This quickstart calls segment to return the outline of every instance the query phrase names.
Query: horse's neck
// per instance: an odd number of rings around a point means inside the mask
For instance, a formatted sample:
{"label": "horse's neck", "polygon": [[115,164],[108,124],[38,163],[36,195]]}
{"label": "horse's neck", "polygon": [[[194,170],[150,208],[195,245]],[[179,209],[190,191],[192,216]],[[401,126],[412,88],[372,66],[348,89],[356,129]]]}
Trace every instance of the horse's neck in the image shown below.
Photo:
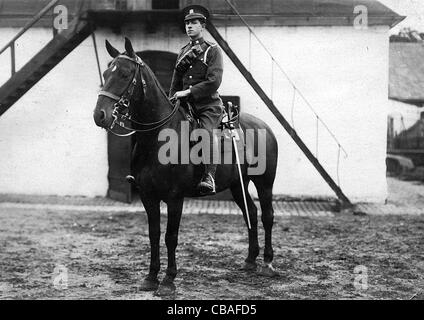
{"label": "horse's neck", "polygon": [[139,122],[144,123],[150,123],[159,121],[167,116],[172,109],[170,104],[166,96],[162,94],[160,90],[156,88],[150,89],[150,88],[146,90],[146,95],[142,102],[139,102],[137,106],[136,116]]}
{"label": "horse's neck", "polygon": [[[156,85],[154,85],[146,90],[146,96],[143,102],[138,105],[137,110],[143,110],[138,112],[137,113],[137,121],[144,123],[149,123],[161,121],[170,115],[173,110],[173,107],[164,93],[161,88]],[[185,116],[181,110],[178,110],[171,119],[160,127],[154,130],[137,134],[137,144],[142,145],[145,150],[157,149],[160,145],[158,138],[160,131],[166,129],[173,129],[178,133],[181,125],[181,121],[185,120]]]}

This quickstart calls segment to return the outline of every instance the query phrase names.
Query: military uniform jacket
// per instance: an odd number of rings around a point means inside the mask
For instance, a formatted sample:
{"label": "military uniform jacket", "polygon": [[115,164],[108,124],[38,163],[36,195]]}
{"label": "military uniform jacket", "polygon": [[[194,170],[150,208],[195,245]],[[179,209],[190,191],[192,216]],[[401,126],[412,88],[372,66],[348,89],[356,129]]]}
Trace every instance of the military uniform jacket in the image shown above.
{"label": "military uniform jacket", "polygon": [[178,91],[190,89],[191,93],[188,99],[194,106],[196,110],[201,112],[204,109],[217,106],[217,109],[223,109],[223,105],[221,100],[217,91],[222,81],[223,69],[223,59],[221,49],[215,44],[203,39],[192,41],[182,48],[177,58],[177,62],[195,45],[199,45],[203,50],[183,74],[175,69],[172,78],[169,96],[172,97]]}

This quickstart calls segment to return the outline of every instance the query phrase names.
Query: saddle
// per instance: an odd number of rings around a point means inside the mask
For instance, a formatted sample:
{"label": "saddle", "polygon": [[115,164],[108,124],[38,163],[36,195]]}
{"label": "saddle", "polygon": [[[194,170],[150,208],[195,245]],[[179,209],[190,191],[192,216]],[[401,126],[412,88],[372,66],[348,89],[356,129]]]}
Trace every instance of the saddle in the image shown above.
{"label": "saddle", "polygon": [[[228,102],[227,106],[224,106],[223,116],[219,125],[218,128],[223,130],[227,129],[231,130],[236,129],[241,129],[240,124],[240,110],[239,106],[235,106],[230,102]],[[193,125],[193,129],[200,127],[199,117],[197,115],[195,110],[189,101],[181,101],[180,107],[185,111],[184,113],[186,117],[187,121],[188,121]]]}
{"label": "saddle", "polygon": [[[222,130],[221,139],[221,146],[223,146],[223,153],[232,152],[232,136],[234,135],[237,142],[237,147],[239,154],[244,151],[245,143],[244,136],[242,128],[240,125],[240,107],[233,105],[230,101],[224,108],[223,116],[220,123],[217,128],[218,129]],[[187,120],[190,124],[190,129],[193,130],[200,128],[200,122],[195,110],[190,102],[182,100],[180,105]],[[197,143],[195,141],[190,141],[190,147]]]}

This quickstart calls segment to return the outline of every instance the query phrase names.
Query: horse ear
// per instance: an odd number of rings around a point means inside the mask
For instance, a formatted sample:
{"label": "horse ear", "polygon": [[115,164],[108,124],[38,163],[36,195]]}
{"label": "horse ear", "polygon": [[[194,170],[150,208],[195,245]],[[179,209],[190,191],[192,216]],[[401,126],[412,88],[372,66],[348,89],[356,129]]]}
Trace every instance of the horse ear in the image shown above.
{"label": "horse ear", "polygon": [[106,48],[111,57],[114,58],[118,56],[120,54],[118,50],[111,45],[108,40],[105,40]]}
{"label": "horse ear", "polygon": [[132,45],[130,40],[126,37],[125,38],[125,48],[128,55],[129,56],[131,57],[135,57],[135,53]]}

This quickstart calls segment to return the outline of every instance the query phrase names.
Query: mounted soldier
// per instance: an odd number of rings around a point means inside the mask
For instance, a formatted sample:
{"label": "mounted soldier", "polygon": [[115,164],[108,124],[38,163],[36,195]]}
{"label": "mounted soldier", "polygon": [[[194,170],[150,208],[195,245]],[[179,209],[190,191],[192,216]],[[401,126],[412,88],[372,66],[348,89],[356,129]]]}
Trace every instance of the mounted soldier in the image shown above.
{"label": "mounted soldier", "polygon": [[[111,66],[105,73],[105,86],[99,94],[93,116],[97,125],[111,132],[116,125],[135,133],[135,138],[140,151],[132,160],[135,176],[127,180],[136,186],[148,218],[150,247],[150,261],[149,272],[140,286],[141,291],[155,291],[158,296],[172,296],[176,291],[174,280],[177,274],[176,251],[178,243],[178,235],[185,197],[199,197],[198,183],[199,179],[198,165],[193,163],[177,165],[170,163],[163,164],[156,155],[166,142],[159,138],[164,130],[181,128],[181,124],[188,119],[186,112],[180,112],[180,103],[172,104],[151,69],[136,54],[129,39],[125,39],[125,52],[121,53],[106,41],[106,49],[114,60]],[[265,232],[264,261],[261,274],[271,277],[277,275],[273,268],[272,230],[274,218],[272,202],[272,192],[278,162],[278,145],[274,134],[265,122],[247,113],[241,113],[240,118],[240,126],[255,133],[255,139],[249,139],[246,148],[257,151],[260,143],[266,146],[262,155],[265,171],[260,174],[249,173],[249,167],[254,167],[246,162],[246,155],[243,153],[243,180],[235,164],[220,165],[217,169],[217,183],[216,192],[230,189],[234,200],[241,209],[246,223],[252,222],[248,232],[249,240],[248,254],[243,269],[252,271],[257,269],[256,259],[260,252],[259,248],[257,226],[258,222],[257,207],[247,191],[243,196],[243,190],[247,190],[250,181],[255,184],[261,206],[262,220]],[[201,118],[210,128],[220,122],[222,104],[215,90],[219,87],[222,71],[222,58],[218,48],[197,38],[200,46],[206,49],[187,69],[193,70],[199,68],[204,71],[202,81],[192,82],[190,76],[196,79],[202,78],[188,71],[175,74],[173,95],[179,98],[185,97],[191,101],[194,107],[199,109]],[[159,283],[158,276],[160,269],[161,201],[167,204],[167,221],[165,238],[168,254],[168,264],[165,277]],[[263,139],[259,139],[259,129],[266,132]],[[207,62],[208,66],[203,69],[197,65]],[[180,145],[182,134],[177,132]],[[131,122],[131,128],[126,126],[125,122]]]}
{"label": "mounted soldier", "polygon": [[[213,132],[219,125],[222,119],[224,107],[221,99],[217,91],[222,81],[223,69],[223,58],[220,48],[215,44],[204,39],[203,34],[209,14],[207,9],[198,5],[192,5],[183,9],[186,32],[190,39],[190,42],[182,48],[178,56],[172,79],[169,97],[174,100],[181,99],[188,103],[193,107],[195,116],[199,119],[201,127],[209,132],[212,154],[218,154],[218,144],[217,137]],[[206,159],[203,156],[203,163],[205,167],[205,171],[198,187],[200,194],[204,195],[215,194],[215,174],[217,165],[213,163],[212,159]]]}

